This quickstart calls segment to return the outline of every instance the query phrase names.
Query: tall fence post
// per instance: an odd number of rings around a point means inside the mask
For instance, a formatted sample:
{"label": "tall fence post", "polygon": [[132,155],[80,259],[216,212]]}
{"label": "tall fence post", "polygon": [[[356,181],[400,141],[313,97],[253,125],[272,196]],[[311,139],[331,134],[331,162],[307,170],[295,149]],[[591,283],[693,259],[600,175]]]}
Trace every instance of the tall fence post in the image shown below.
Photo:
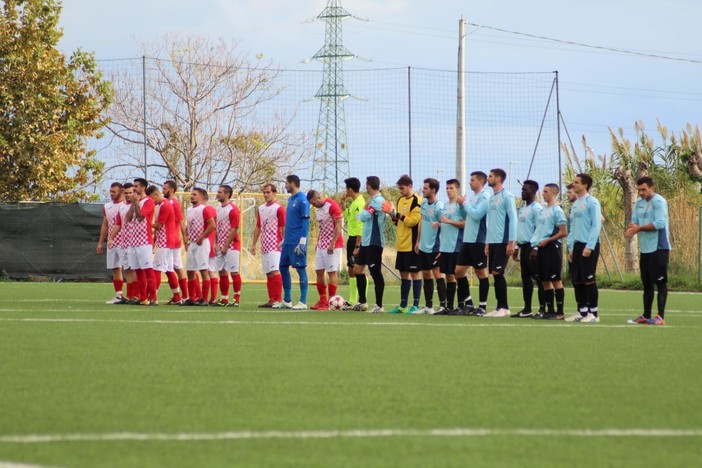
{"label": "tall fence post", "polygon": [[147,140],[146,105],[146,58],[144,54],[142,57],[142,68],[143,90],[143,129],[143,134],[144,142],[143,140],[144,174],[144,179],[148,180]]}
{"label": "tall fence post", "polygon": [[409,169],[409,173],[410,179],[412,176],[412,123],[411,88],[411,67],[408,66],[407,71],[408,102],[408,147]]}
{"label": "tall fence post", "polygon": [[702,208],[700,206],[698,216],[698,242],[697,265],[697,283],[699,284],[702,278]]}

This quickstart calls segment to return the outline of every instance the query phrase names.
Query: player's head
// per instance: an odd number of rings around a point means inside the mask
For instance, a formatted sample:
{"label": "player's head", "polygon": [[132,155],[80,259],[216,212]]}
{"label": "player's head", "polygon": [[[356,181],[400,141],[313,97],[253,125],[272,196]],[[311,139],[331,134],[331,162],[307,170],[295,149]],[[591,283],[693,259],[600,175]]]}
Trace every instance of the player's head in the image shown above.
{"label": "player's head", "polygon": [[446,190],[449,200],[453,200],[460,195],[460,191],[461,183],[456,179],[450,179],[446,181]]}
{"label": "player's head", "polygon": [[177,185],[175,181],[171,180],[166,180],[162,185],[164,197],[169,198],[174,195],[177,191]]}
{"label": "player's head", "polygon": [[124,197],[127,202],[132,202],[132,200],[134,196],[134,186],[131,182],[127,182],[122,185],[122,189]]}
{"label": "player's head", "polygon": [[309,190],[306,195],[307,199],[310,203],[312,205],[316,207],[317,208],[321,208],[324,204],[324,200],[320,193],[315,190]]}
{"label": "player's head", "polygon": [[375,176],[367,176],[366,179],[366,190],[370,193],[372,192],[370,191],[376,192],[380,190],[380,181],[379,177]]}
{"label": "player's head", "polygon": [[228,201],[231,197],[233,193],[233,190],[231,186],[227,185],[220,185],[217,192],[216,197],[217,199],[220,203],[224,203]]}
{"label": "player's head", "polygon": [[117,202],[121,200],[122,198],[123,189],[123,185],[119,182],[113,182],[110,186],[109,194],[112,201],[113,202]]}
{"label": "player's head", "polygon": [[196,187],[191,190],[191,204],[196,205],[207,202],[208,198],[208,194],[206,190],[202,188]]}
{"label": "player's head", "polygon": [[575,194],[574,187],[573,183],[569,183],[566,187],[567,188],[566,195],[567,198],[569,202],[573,202],[577,199],[577,195]]}
{"label": "player's head", "polygon": [[139,195],[143,195],[148,185],[148,182],[143,178],[136,178],[133,180],[134,184],[135,192]]}
{"label": "player's head", "polygon": [[557,199],[559,192],[560,194],[560,189],[558,185],[554,183],[549,183],[544,186],[543,191],[543,198],[547,203],[551,203],[553,201]]}
{"label": "player's head", "polygon": [[654,196],[655,192],[654,182],[652,178],[648,176],[643,176],[637,180],[636,184],[637,188],[637,193],[642,199],[649,200]]}
{"label": "player's head", "polygon": [[494,168],[489,171],[488,182],[489,187],[501,187],[504,183],[507,177],[506,173],[503,169],[499,168]]}
{"label": "player's head", "polygon": [[403,197],[407,197],[413,194],[413,182],[410,176],[405,174],[398,179],[396,183],[400,193]]}
{"label": "player's head", "polygon": [[153,199],[156,204],[160,204],[162,202],[163,198],[163,197],[160,191],[157,186],[153,185],[151,185],[147,187],[145,192],[147,196],[148,196]]}
{"label": "player's head", "polygon": [[274,184],[269,183],[262,186],[262,192],[264,197],[264,201],[268,204],[273,203],[276,199],[277,189]]}
{"label": "player's head", "polygon": [[361,189],[361,183],[359,179],[354,177],[352,177],[344,180],[345,185],[347,192],[347,194],[349,190],[353,192],[354,193],[359,193]]}
{"label": "player's head", "polygon": [[578,173],[575,177],[573,181],[574,190],[577,196],[581,196],[588,192],[592,186],[593,180],[591,176],[587,174],[583,173]]}
{"label": "player's head", "polygon": [[480,171],[475,171],[471,173],[470,182],[469,184],[471,189],[476,193],[480,192],[483,188],[487,180],[487,176],[484,172]]}
{"label": "player's head", "polygon": [[438,180],[433,178],[427,178],[423,180],[422,194],[424,198],[432,198],[436,196],[440,187],[440,184]]}
{"label": "player's head", "polygon": [[299,176],[295,175],[288,175],[285,180],[285,187],[287,192],[294,194],[300,189],[300,180]]}
{"label": "player's head", "polygon": [[528,179],[523,182],[521,190],[521,196],[522,200],[526,200],[530,201],[534,199],[539,189],[539,185],[536,181]]}

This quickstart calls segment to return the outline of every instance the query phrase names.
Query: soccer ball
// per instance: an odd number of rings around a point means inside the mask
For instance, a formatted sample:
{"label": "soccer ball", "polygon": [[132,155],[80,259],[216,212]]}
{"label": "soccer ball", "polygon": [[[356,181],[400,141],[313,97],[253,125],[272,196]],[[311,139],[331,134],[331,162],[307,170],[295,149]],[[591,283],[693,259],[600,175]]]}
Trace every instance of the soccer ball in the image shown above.
{"label": "soccer ball", "polygon": [[329,301],[329,309],[332,310],[343,310],[344,306],[346,302],[344,298],[342,296],[336,295],[337,296],[332,296]]}

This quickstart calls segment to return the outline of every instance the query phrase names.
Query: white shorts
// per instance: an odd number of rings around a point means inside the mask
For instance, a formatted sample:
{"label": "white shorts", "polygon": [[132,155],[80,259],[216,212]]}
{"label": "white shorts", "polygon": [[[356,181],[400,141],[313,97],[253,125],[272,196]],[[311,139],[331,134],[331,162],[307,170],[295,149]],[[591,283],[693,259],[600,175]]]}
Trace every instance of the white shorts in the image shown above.
{"label": "white shorts", "polygon": [[215,258],[215,264],[217,271],[221,272],[221,271],[225,270],[230,273],[239,273],[240,257],[240,250],[228,249],[225,256],[220,253],[222,252],[218,252]]}
{"label": "white shorts", "polygon": [[128,264],[130,269],[144,269],[153,268],[153,261],[152,257],[153,245],[142,245],[144,246],[130,247],[128,250]]}
{"label": "white shorts", "polygon": [[335,248],[333,254],[328,254],[327,249],[317,249],[315,259],[315,270],[325,270],[328,272],[338,272],[341,266],[342,248]]}
{"label": "white shorts", "polygon": [[182,253],[181,248],[172,248],[174,249],[170,249],[172,257],[172,267],[174,269],[169,271],[174,271],[177,269],[183,269]]}
{"label": "white shorts", "polygon": [[210,270],[209,253],[210,255],[210,244],[209,239],[204,239],[201,245],[198,245],[194,242],[190,243],[187,253],[186,268],[189,271],[195,271]]}
{"label": "white shorts", "polygon": [[279,265],[280,261],[281,253],[280,251],[270,251],[262,254],[262,269],[264,274],[268,274],[275,271],[279,271]]}
{"label": "white shorts", "polygon": [[106,252],[106,261],[107,269],[124,268],[128,268],[128,261],[126,252],[123,248],[119,247],[115,247],[111,249],[108,248]]}
{"label": "white shorts", "polygon": [[162,272],[166,272],[173,271],[173,260],[172,249],[164,248],[158,248],[154,256],[154,264],[153,269]]}

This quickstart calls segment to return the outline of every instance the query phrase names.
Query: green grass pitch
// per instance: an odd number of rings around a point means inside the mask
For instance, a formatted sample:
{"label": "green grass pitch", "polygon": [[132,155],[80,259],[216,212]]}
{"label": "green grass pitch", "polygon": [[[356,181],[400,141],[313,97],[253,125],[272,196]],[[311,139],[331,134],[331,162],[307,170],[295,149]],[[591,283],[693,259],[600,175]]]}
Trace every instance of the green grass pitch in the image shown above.
{"label": "green grass pitch", "polygon": [[[601,324],[589,325],[488,318],[379,315],[351,312],[294,312],[255,309],[265,295],[263,285],[245,285],[242,308],[106,306],[111,284],[0,283],[0,465],[14,463],[58,467],[213,467],[217,466],[388,467],[702,466],[702,295],[670,293],[666,327],[626,325],[626,320],[640,314],[641,292],[600,291]],[[513,312],[521,305],[519,289],[509,289]],[[398,288],[386,291],[386,309],[396,304]],[[567,293],[568,311],[573,310],[572,290]],[[318,297],[312,286],[310,304]]]}

